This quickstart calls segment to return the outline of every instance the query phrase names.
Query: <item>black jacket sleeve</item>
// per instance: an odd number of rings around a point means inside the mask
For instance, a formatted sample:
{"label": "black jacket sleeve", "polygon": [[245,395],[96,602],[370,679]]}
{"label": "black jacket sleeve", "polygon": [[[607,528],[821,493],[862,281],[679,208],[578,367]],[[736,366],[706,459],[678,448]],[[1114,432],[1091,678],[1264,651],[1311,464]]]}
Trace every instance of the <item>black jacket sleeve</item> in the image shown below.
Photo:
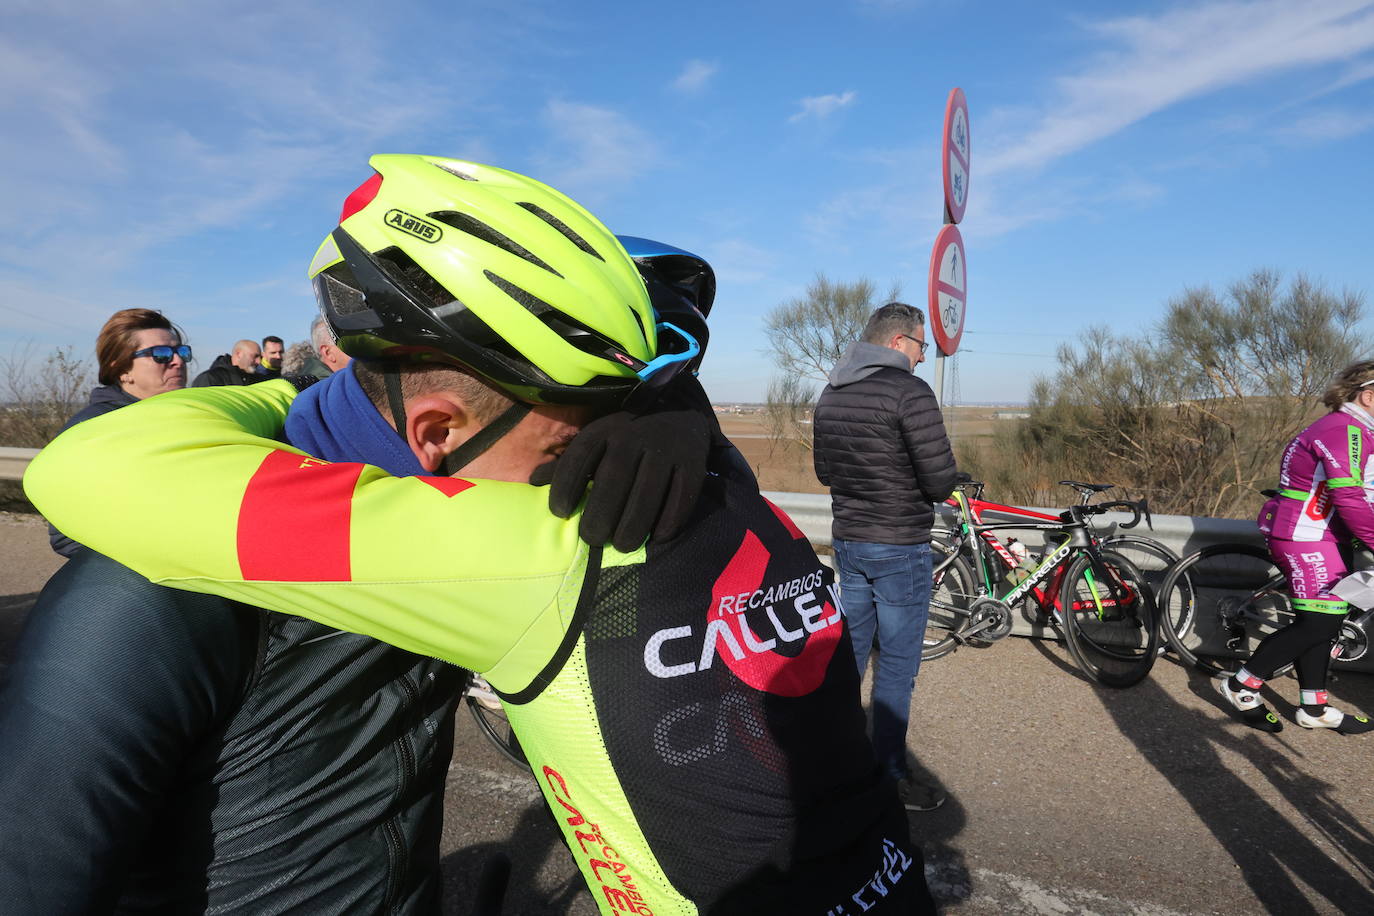
{"label": "black jacket sleeve", "polygon": [[194,745],[238,704],[257,661],[257,617],[220,599],[159,588],[94,551],[82,551],[49,581],[25,624],[0,701],[0,883],[10,912],[56,914],[110,911],[119,899],[127,876],[140,865],[140,851],[155,833],[160,812],[175,809],[180,767]]}
{"label": "black jacket sleeve", "polygon": [[812,456],[815,475],[821,484],[828,487],[832,484],[829,466],[825,451],[813,440]]}
{"label": "black jacket sleeve", "polygon": [[956,480],[957,471],[950,443],[943,425],[942,413],[931,389],[923,380],[915,378],[916,384],[907,388],[902,399],[898,421],[901,436],[915,473],[917,485],[932,505],[940,503],[952,493]]}

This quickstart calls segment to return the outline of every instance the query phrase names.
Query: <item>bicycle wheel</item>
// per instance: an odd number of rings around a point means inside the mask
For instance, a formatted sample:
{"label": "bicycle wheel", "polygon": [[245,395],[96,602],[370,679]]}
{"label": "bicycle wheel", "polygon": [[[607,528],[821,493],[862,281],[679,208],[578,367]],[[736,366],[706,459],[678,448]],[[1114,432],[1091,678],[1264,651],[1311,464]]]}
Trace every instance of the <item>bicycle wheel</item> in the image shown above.
{"label": "bicycle wheel", "polygon": [[[1164,636],[1181,660],[1212,675],[1235,670],[1248,657],[1263,637],[1293,620],[1286,580],[1263,547],[1245,544],[1221,544],[1207,547],[1178,562],[1166,578],[1161,590],[1161,626]],[[1274,674],[1286,673],[1289,665]]]}
{"label": "bicycle wheel", "polygon": [[[1101,546],[1131,561],[1141,572],[1152,589],[1161,628],[1167,614],[1171,612],[1183,615],[1190,615],[1195,605],[1191,597],[1191,579],[1185,570],[1175,584],[1178,600],[1167,605],[1163,598],[1163,584],[1171,569],[1180,562],[1180,557],[1163,543],[1143,535],[1129,534],[1118,534],[1102,539]],[[1191,616],[1183,616],[1173,622],[1179,631],[1186,631],[1191,625]],[[1161,650],[1167,647],[1167,642],[1161,638]]]}
{"label": "bicycle wheel", "polygon": [[1159,637],[1156,612],[1152,592],[1142,573],[1128,559],[1104,550],[1097,557],[1085,552],[1079,555],[1069,568],[1062,586],[1058,614],[1070,652],[1079,666],[1090,679],[1105,686],[1119,688],[1131,686],[1147,676],[1155,661]]}
{"label": "bicycle wheel", "polygon": [[[926,627],[921,656],[923,661],[942,657],[953,651],[959,643],[959,636],[969,625],[968,608],[974,592],[974,578],[971,569],[962,557],[955,556],[944,569],[934,573]],[[934,567],[939,567],[956,548],[951,544],[932,542],[932,558]]]}
{"label": "bicycle wheel", "polygon": [[527,768],[528,764],[518,740],[511,727],[503,706],[487,684],[480,676],[474,675],[465,696],[466,704],[481,731],[507,759],[520,766]]}

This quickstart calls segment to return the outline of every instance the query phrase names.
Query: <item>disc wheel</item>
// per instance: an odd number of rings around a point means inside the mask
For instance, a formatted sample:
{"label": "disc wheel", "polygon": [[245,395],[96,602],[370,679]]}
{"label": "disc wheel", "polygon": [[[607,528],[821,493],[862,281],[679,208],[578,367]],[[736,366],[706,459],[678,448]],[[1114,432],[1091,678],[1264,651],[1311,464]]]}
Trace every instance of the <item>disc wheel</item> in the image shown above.
{"label": "disc wheel", "polygon": [[1070,652],[1082,671],[1092,680],[1105,686],[1116,688],[1132,686],[1147,676],[1155,661],[1159,635],[1153,593],[1143,575],[1129,560],[1109,551],[1103,551],[1096,556],[1086,552],[1074,560],[1065,577],[1060,596],[1059,618]]}
{"label": "disc wheel", "polygon": [[[1263,638],[1293,620],[1286,580],[1263,547],[1245,544],[1222,544],[1207,547],[1181,560],[1170,572],[1161,588],[1161,631],[1173,650],[1182,661],[1211,675],[1233,672],[1247,659]],[[1292,666],[1284,666],[1275,676],[1286,672]]]}
{"label": "disc wheel", "polygon": [[[1194,605],[1190,595],[1191,581],[1185,572],[1175,583],[1179,599],[1167,605],[1163,598],[1163,584],[1171,569],[1180,561],[1180,557],[1171,549],[1155,539],[1135,534],[1117,534],[1102,539],[1101,547],[1127,559],[1137,567],[1150,585],[1153,591],[1162,629],[1166,613],[1175,612],[1185,614],[1190,613]],[[1184,618],[1175,621],[1181,631],[1191,625],[1191,620]],[[1167,642],[1161,637],[1161,648],[1167,647]]]}

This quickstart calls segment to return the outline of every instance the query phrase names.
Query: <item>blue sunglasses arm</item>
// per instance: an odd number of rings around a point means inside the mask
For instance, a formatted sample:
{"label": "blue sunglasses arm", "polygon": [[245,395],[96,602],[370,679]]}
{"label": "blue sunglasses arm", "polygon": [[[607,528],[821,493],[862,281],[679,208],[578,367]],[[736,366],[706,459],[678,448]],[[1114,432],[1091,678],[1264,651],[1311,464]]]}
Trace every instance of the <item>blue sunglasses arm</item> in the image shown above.
{"label": "blue sunglasses arm", "polygon": [[674,332],[687,343],[688,347],[687,351],[681,353],[661,354],[645,365],[637,374],[641,380],[646,380],[669,365],[692,360],[700,353],[700,345],[694,337],[672,323],[666,322],[658,322],[655,330],[660,332],[665,328]]}

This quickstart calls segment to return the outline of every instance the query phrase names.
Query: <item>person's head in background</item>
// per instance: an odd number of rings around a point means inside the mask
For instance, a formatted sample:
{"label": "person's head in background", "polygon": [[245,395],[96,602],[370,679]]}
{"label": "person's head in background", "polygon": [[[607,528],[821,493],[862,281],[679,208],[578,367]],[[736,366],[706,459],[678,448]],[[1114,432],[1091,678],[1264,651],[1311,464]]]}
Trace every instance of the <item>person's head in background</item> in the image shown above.
{"label": "person's head in background", "polygon": [[190,347],[184,345],[182,331],[160,312],[144,308],[131,308],[118,311],[109,318],[99,333],[96,344],[99,382],[103,385],[115,385],[138,400],[167,391],[185,388],[187,381],[187,364],[191,357]]}
{"label": "person's head in background", "polygon": [[262,352],[258,344],[251,340],[244,339],[236,342],[231,354],[231,362],[240,370],[246,373],[253,374],[261,362]]}
{"label": "person's head in background", "polygon": [[348,365],[352,358],[337,345],[325,319],[323,315],[317,315],[312,322],[310,330],[311,342],[320,359],[332,372],[336,372]]}
{"label": "person's head in background", "polygon": [[923,361],[928,345],[925,341],[924,316],[919,308],[900,302],[890,302],[877,309],[870,317],[860,337],[865,342],[889,348],[899,353],[909,361],[912,370]]}
{"label": "person's head in background", "polygon": [[284,347],[283,340],[279,337],[270,335],[263,338],[261,344],[261,364],[266,369],[280,371]]}

